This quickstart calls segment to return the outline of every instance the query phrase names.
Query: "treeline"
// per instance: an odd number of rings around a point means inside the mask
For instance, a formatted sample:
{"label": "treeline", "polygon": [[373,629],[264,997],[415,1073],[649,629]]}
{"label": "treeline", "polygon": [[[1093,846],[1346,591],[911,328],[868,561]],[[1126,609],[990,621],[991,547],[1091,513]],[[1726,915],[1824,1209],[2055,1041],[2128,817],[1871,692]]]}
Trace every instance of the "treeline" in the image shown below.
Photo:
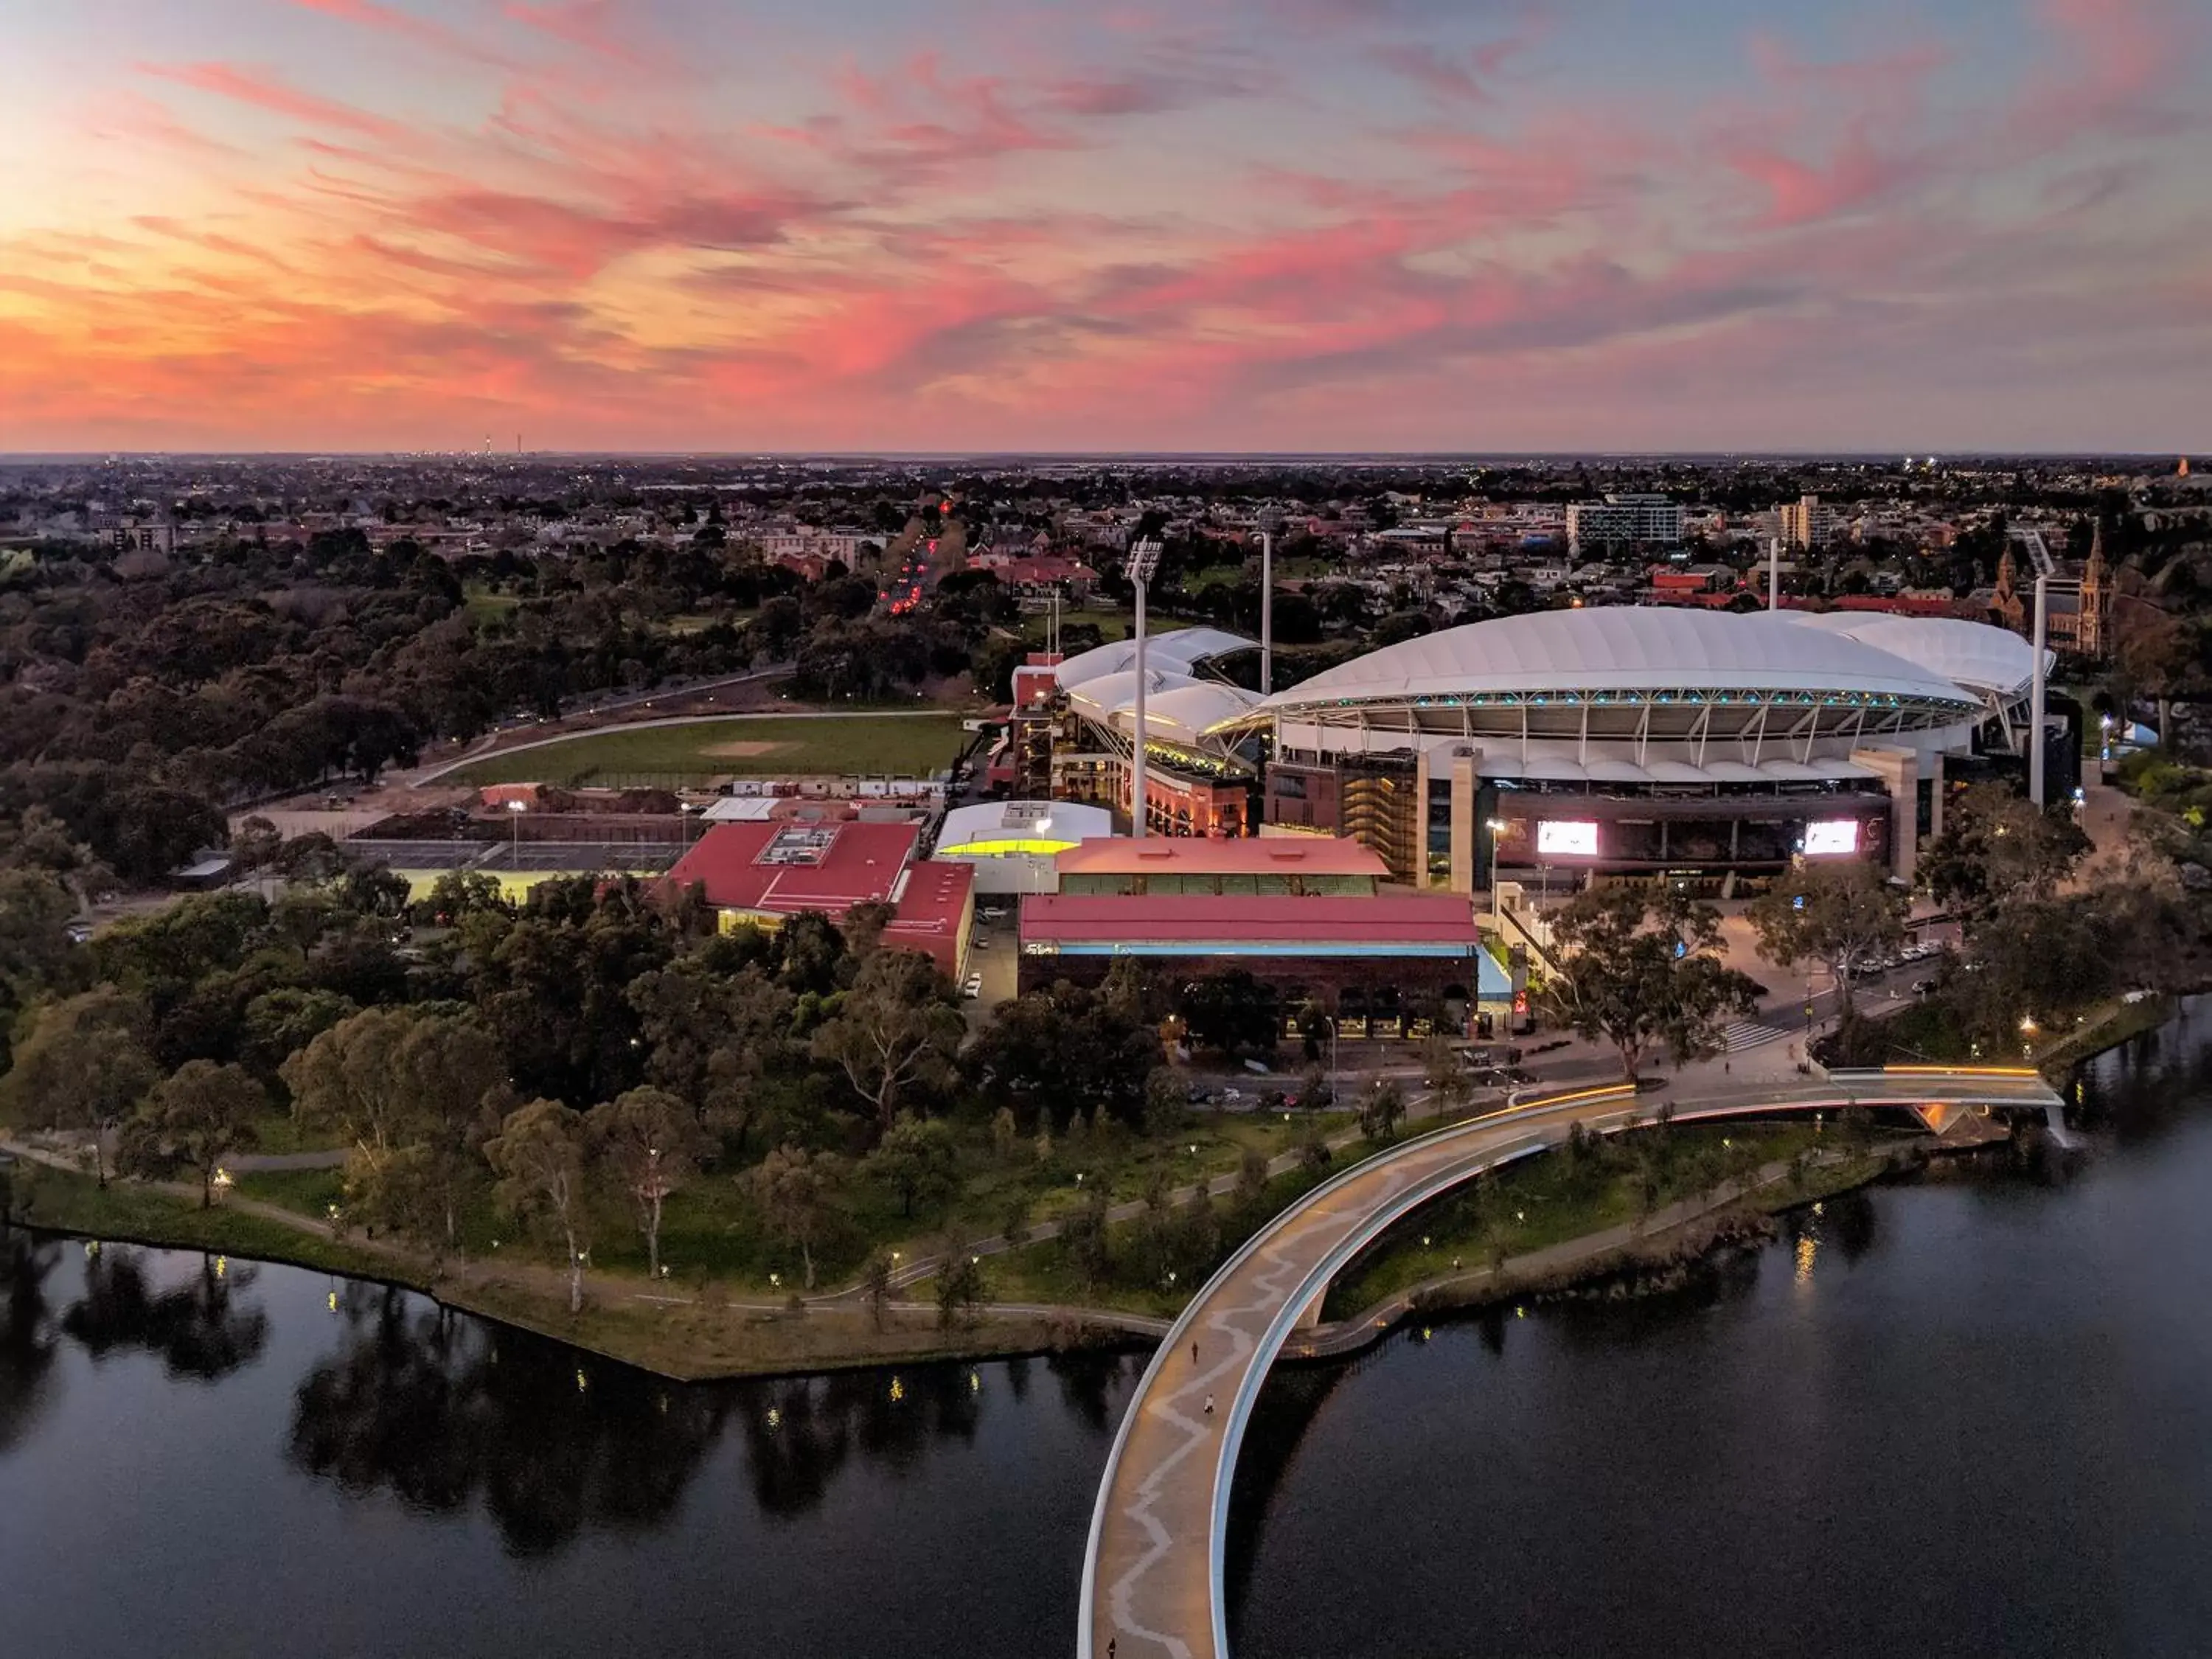
{"label": "treeline", "polygon": [[1003,1019],[971,1042],[954,988],[925,957],[881,946],[888,911],[864,906],[841,929],[811,914],[770,931],[720,932],[695,896],[598,879],[551,880],[514,907],[481,874],[451,874],[417,904],[388,873],[354,870],[295,882],[274,902],[246,892],[195,896],[72,945],[70,895],[54,877],[20,868],[0,872],[9,902],[0,961],[14,1039],[0,1086],[0,1116],[20,1126],[76,1131],[106,1178],[108,1147],[131,1173],[190,1173],[207,1198],[217,1169],[281,1112],[311,1143],[346,1148],[343,1208],[348,1219],[449,1249],[488,1198],[557,1234],[572,1261],[611,1207],[632,1213],[655,1267],[661,1203],[696,1178],[740,1179],[753,1211],[806,1260],[854,1182],[897,1209],[898,1224],[928,1218],[955,1194],[963,1158],[984,1145],[1031,1173],[1050,1168],[1054,1139],[1136,1133],[1183,1102],[1152,1086],[1160,1054],[1145,988],[1127,972],[1097,991],[1062,986],[1008,1004]]}
{"label": "treeline", "polygon": [[[448,563],[405,540],[374,551],[359,530],[315,534],[304,544],[244,542],[137,577],[71,556],[42,556],[0,587],[0,843],[15,840],[31,808],[52,813],[112,881],[152,883],[223,836],[222,809],[242,800],[413,763],[432,740],[471,738],[513,716],[552,716],[573,700],[796,659],[800,694],[826,699],[898,696],[965,672],[1012,607],[989,578],[956,576],[932,608],[899,617],[877,617],[873,581],[840,574],[813,586],[713,536],[680,550],[623,544],[565,559],[501,554]],[[470,589],[491,589],[501,604],[471,608]]]}

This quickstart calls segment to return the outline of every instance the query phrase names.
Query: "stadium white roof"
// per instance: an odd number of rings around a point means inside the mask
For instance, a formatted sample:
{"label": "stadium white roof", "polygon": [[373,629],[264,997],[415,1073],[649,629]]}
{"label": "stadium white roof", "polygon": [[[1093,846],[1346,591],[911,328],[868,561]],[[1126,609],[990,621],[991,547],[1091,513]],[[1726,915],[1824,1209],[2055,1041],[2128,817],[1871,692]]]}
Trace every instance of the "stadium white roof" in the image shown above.
{"label": "stadium white roof", "polygon": [[1492,697],[1535,702],[1559,694],[1603,702],[1612,693],[1628,702],[1679,692],[1884,700],[1935,710],[1978,708],[1981,698],[1928,667],[1839,632],[1806,628],[1777,614],[1738,615],[1655,607],[1607,607],[1552,611],[1485,621],[1400,642],[1334,668],[1267,699],[1259,708],[1276,714],[1361,706],[1403,706],[1436,700],[1449,704]]}
{"label": "stadium white roof", "polygon": [[[1148,659],[1146,673],[1146,723],[1149,740],[1194,747],[1205,744],[1208,729],[1230,722],[1252,708],[1259,701],[1255,695],[1231,685],[1154,667]],[[1088,719],[1133,736],[1136,674],[1125,670],[1089,679],[1068,690],[1071,704]]]}
{"label": "stadium white roof", "polygon": [[2010,700],[2030,694],[2034,658],[2033,644],[2006,629],[1961,618],[1913,617],[1877,612],[1843,611],[1820,613],[1790,611],[1780,613],[1799,625],[1849,637],[1887,653],[1974,691]]}
{"label": "stadium white roof", "polygon": [[[1217,629],[1193,628],[1148,635],[1146,644],[1146,669],[1188,677],[1201,661],[1256,647],[1256,642]],[[1058,684],[1068,690],[1108,675],[1133,672],[1137,648],[1132,640],[1103,645],[1065,659],[1057,669]]]}

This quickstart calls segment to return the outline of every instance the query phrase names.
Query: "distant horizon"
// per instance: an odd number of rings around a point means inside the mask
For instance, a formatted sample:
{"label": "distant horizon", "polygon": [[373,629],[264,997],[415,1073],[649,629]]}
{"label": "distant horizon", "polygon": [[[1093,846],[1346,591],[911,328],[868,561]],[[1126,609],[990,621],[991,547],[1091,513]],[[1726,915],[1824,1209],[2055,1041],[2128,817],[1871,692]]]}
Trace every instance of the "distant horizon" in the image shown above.
{"label": "distant horizon", "polygon": [[818,0],[806,7],[687,0],[108,0],[100,7],[20,7],[5,27],[15,76],[0,155],[0,450],[46,453],[444,454],[514,441],[539,454],[1559,455],[1854,454],[2147,455],[2212,451],[2212,16],[2201,0],[1938,0],[1905,10],[1708,0],[1672,9],[1604,0],[1229,0],[1073,8],[997,0]]}
{"label": "distant horizon", "polygon": [[1994,447],[1932,452],[1915,449],[1778,449],[1320,450],[1024,450],[984,448],[947,450],[792,449],[553,449],[514,451],[373,449],[112,449],[0,452],[0,465],[90,464],[131,460],[398,460],[764,461],[948,463],[995,461],[1039,463],[1371,463],[1380,465],[1519,464],[1531,462],[1686,463],[1712,465],[1788,462],[1904,463],[1990,461],[2195,461],[2197,453],[2184,449],[2069,448],[2034,450]]}

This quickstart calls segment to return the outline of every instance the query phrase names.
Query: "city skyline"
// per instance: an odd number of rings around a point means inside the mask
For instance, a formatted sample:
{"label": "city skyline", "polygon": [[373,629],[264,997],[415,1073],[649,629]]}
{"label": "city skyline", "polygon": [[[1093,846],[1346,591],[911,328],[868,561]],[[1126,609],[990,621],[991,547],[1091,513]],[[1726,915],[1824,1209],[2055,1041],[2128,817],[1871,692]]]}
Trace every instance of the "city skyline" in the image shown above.
{"label": "city skyline", "polygon": [[687,1],[408,6],[393,0],[212,0],[188,9],[106,0],[9,23],[23,84],[0,155],[18,185],[0,205],[0,452],[495,450],[889,453],[1969,451],[2179,453],[2212,443],[2194,388],[2212,341],[2212,203],[2196,159],[2207,100],[2204,14],[2165,0],[1974,0],[1838,18],[1723,4],[1680,21],[1584,0],[1501,6],[1310,0],[1082,11],[963,1],[930,14],[855,0],[739,16]]}

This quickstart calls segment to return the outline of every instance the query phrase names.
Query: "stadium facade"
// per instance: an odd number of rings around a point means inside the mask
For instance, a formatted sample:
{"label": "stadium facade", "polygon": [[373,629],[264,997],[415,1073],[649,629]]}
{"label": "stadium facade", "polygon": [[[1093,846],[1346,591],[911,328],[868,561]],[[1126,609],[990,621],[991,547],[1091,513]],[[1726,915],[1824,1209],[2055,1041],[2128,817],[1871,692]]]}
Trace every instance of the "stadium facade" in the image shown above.
{"label": "stadium facade", "polygon": [[[1754,613],[1623,607],[1557,611],[1469,624],[1386,647],[1263,698],[1207,677],[1211,664],[1251,642],[1206,629],[1164,635],[1148,645],[1147,746],[1152,831],[1174,835],[1346,835],[1375,850],[1398,884],[1473,892],[1497,878],[1642,878],[1731,887],[1806,859],[1871,861],[1909,879],[1923,840],[1940,831],[1945,790],[1963,779],[2020,769],[2028,744],[2033,647],[2006,630],[1965,620],[1859,614]],[[1119,644],[1059,664],[1052,791],[1127,811],[1135,684],[1131,647]],[[2056,699],[2043,736],[2053,798],[2078,779],[2078,740]]]}

